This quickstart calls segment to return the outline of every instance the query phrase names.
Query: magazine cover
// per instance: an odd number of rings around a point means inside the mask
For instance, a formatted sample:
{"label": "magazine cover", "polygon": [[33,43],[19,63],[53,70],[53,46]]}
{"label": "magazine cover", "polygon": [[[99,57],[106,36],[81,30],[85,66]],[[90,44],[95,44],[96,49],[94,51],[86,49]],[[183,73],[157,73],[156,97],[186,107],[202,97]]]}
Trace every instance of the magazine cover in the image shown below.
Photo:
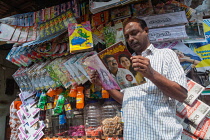
{"label": "magazine cover", "polygon": [[177,55],[179,59],[180,63],[184,70],[186,74],[193,68],[200,63],[202,59],[194,52],[182,42],[180,41],[174,41],[172,42],[156,43],[154,45],[155,47],[160,49],[164,48],[168,48],[173,50]]}
{"label": "magazine cover", "polygon": [[104,65],[100,58],[99,59],[98,55],[92,55],[94,56],[89,56],[91,57],[86,58],[84,64],[91,70],[89,71],[96,70],[98,72],[99,76],[99,78],[102,83],[101,83],[103,88],[106,90],[110,90],[115,89],[119,90],[120,88],[116,81],[115,80],[111,75],[110,73]]}
{"label": "magazine cover", "polygon": [[90,24],[90,23],[91,22],[87,21],[85,22],[84,22],[80,24],[73,23],[69,23],[68,28],[69,40],[70,50],[71,54],[72,52],[76,52],[84,50],[88,50],[93,48],[93,44],[92,35]]}
{"label": "magazine cover", "polygon": [[205,35],[207,41],[205,42],[196,43],[192,43],[188,44],[191,49],[200,57],[202,58],[201,62],[197,65],[196,66],[197,73],[201,79],[202,81],[202,85],[206,87],[206,88],[210,88],[210,80],[209,76],[210,72],[210,54],[210,36],[210,19],[204,19],[203,22],[204,31]]}
{"label": "magazine cover", "polygon": [[132,67],[132,64],[130,60],[131,55],[127,48],[126,47],[122,42],[119,42],[102,51],[98,53],[99,58],[100,58],[113,77],[116,81],[120,87],[121,89],[133,86],[139,85],[146,82],[144,78],[141,74],[140,72],[136,72]]}
{"label": "magazine cover", "polygon": [[118,7],[112,10],[111,13],[111,20],[117,20],[126,18],[131,16],[131,10],[129,5],[125,5],[127,6],[119,7]]}

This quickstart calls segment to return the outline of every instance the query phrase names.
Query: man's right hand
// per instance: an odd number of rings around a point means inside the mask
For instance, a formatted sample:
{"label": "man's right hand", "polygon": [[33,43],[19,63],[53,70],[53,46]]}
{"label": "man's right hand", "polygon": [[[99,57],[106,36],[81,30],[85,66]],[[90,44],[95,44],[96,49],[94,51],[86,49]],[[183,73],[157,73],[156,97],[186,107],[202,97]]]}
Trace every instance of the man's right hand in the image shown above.
{"label": "man's right hand", "polygon": [[99,75],[97,71],[98,70],[92,70],[91,73],[90,78],[92,83],[99,86],[102,86],[102,84],[100,80]]}

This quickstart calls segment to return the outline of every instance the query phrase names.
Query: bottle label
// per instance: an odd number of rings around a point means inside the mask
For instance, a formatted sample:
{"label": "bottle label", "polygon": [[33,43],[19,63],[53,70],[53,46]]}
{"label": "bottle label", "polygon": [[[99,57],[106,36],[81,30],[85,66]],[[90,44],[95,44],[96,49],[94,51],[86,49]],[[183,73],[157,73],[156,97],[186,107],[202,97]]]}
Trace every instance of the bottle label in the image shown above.
{"label": "bottle label", "polygon": [[83,103],[83,98],[76,98],[76,102],[79,103]]}
{"label": "bottle label", "polygon": [[52,103],[47,103],[47,109],[52,109],[53,107]]}
{"label": "bottle label", "polygon": [[65,104],[64,107],[65,111],[73,110],[72,109],[70,104],[69,104]]}
{"label": "bottle label", "polygon": [[118,137],[114,140],[123,140],[123,137]]}
{"label": "bottle label", "polygon": [[68,138],[68,140],[77,140],[74,138]]}
{"label": "bottle label", "polygon": [[96,138],[93,140],[102,140],[100,138]]}
{"label": "bottle label", "polygon": [[112,137],[106,137],[106,139],[104,140],[116,140]]}
{"label": "bottle label", "polygon": [[77,138],[77,140],[85,140],[82,138]]}
{"label": "bottle label", "polygon": [[86,138],[86,140],[94,140],[91,138]]}

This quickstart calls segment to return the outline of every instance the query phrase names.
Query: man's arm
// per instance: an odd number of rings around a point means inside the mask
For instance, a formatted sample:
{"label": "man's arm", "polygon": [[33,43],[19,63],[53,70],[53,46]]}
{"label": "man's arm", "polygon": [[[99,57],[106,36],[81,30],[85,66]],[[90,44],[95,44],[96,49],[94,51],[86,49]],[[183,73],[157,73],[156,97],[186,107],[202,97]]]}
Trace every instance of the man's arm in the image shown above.
{"label": "man's arm", "polygon": [[111,90],[107,90],[111,97],[117,101],[118,103],[122,104],[123,98],[123,93],[115,89]]}
{"label": "man's arm", "polygon": [[153,69],[150,64],[150,60],[149,59],[142,56],[134,56],[130,59],[132,59],[133,66],[135,71],[138,71],[142,73],[142,75],[152,81],[164,94],[181,102],[183,102],[187,97],[187,90],[183,87],[181,86],[177,83],[168,79]]}
{"label": "man's arm", "polygon": [[[107,90],[111,97],[115,99],[115,100],[121,104],[122,104],[123,98],[123,93],[122,93],[119,91],[115,89],[111,90]],[[98,72],[95,70],[96,71],[92,71],[90,78],[92,83],[99,86],[102,86],[101,82],[99,78]]]}
{"label": "man's arm", "polygon": [[181,102],[183,102],[187,97],[187,90],[181,86],[177,83],[168,79],[156,71],[154,69],[153,76],[149,78],[164,94]]}

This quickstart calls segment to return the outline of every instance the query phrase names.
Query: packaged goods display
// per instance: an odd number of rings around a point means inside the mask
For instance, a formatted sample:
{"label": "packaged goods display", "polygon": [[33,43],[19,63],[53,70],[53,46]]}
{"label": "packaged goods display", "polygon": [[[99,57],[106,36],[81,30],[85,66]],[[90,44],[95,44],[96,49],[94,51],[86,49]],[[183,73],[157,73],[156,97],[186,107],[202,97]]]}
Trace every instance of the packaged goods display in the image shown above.
{"label": "packaged goods display", "polygon": [[[174,61],[179,60],[181,66],[180,69],[184,71],[183,76],[187,76],[187,98],[182,102],[177,102],[173,108],[173,116],[176,113],[177,124],[183,127],[182,140],[210,140],[210,115],[209,94],[201,94],[204,91],[208,92],[210,84],[209,53],[210,19],[207,19],[208,8],[204,5],[196,5],[195,0],[170,0],[166,1],[142,0],[71,0],[67,2],[42,9],[37,11],[15,15],[6,18],[0,19],[0,42],[15,43],[6,57],[7,60],[19,67],[12,75],[20,91],[19,96],[22,104],[16,114],[21,123],[17,128],[17,137],[21,140],[123,140],[125,135],[126,122],[127,120],[122,118],[128,116],[127,112],[123,114],[124,109],[131,104],[128,103],[134,99],[138,101],[151,99],[129,98],[129,95],[124,95],[129,101],[123,100],[123,104],[119,104],[117,99],[112,95],[112,90],[127,93],[126,90],[134,91],[137,87],[141,92],[143,84],[154,83],[142,73],[136,70],[131,60],[133,56],[139,55],[149,60],[148,66],[153,65],[150,58],[153,54],[153,51],[159,49],[171,49],[177,56]],[[124,24],[130,19],[135,17],[145,20],[147,27],[143,28],[143,32],[132,31],[132,35],[128,37],[124,34]],[[135,38],[138,35],[148,35],[148,40],[156,48],[145,50],[142,54],[134,53],[128,43],[129,39],[134,46],[140,47],[141,41]],[[175,104],[172,96],[163,99],[164,104]],[[142,90],[150,90],[153,96],[160,96],[155,94],[157,91],[149,86]],[[92,81],[91,75],[94,72],[98,73],[97,82]],[[166,59],[162,67],[169,64]],[[168,67],[163,73],[171,68]],[[4,71],[3,64],[0,65]],[[207,0],[202,1],[208,4]],[[189,6],[194,5],[195,9]],[[146,33],[148,26],[149,32]],[[140,117],[138,115],[131,117]]]}

